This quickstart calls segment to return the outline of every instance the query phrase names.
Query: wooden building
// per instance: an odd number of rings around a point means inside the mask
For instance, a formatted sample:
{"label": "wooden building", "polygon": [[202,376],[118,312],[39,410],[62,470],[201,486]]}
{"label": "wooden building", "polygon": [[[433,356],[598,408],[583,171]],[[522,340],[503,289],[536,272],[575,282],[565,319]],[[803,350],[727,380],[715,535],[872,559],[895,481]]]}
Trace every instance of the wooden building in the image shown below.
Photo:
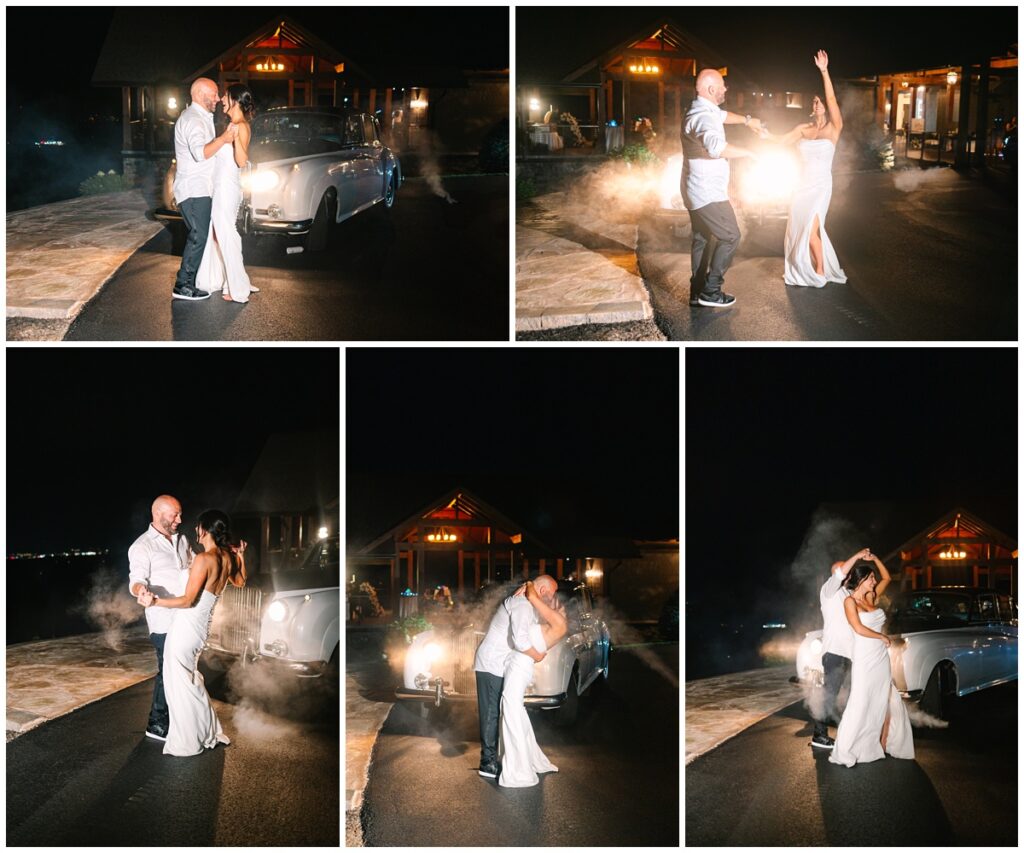
{"label": "wooden building", "polygon": [[913,589],[950,585],[963,585],[990,588],[1017,598],[1017,542],[962,507],[957,507],[920,531],[888,554],[882,559],[901,589]]}
{"label": "wooden building", "polygon": [[[259,110],[279,106],[354,106],[376,114],[389,144],[400,150],[415,145],[426,128],[438,135],[449,152],[460,152],[480,142],[491,128],[508,118],[508,69],[461,69],[455,56],[445,65],[414,65],[416,59],[394,57],[373,48],[387,33],[366,33],[346,26],[342,13],[330,33],[315,33],[288,12],[258,7],[240,8],[227,15],[197,17],[184,11],[178,17],[159,7],[117,8],[92,78],[92,85],[122,89],[122,155],[126,177],[160,178],[173,157],[173,124],[189,102],[190,84],[199,77],[210,77],[222,88],[237,82],[251,87]],[[337,46],[342,38],[350,48]],[[359,59],[350,55],[357,48]]]}
{"label": "wooden building", "polygon": [[261,572],[296,569],[311,545],[319,539],[338,534],[340,493],[338,480],[339,438],[336,430],[287,434],[275,434],[268,439],[232,509],[233,524],[239,534],[248,541],[253,567]]}

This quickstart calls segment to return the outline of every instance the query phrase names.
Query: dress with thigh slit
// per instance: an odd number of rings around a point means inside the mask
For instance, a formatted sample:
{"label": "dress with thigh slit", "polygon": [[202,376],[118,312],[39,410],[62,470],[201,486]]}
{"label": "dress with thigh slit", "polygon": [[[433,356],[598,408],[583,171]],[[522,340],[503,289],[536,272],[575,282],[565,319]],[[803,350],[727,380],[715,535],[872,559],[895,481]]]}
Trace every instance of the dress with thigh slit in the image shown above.
{"label": "dress with thigh slit", "polygon": [[[832,164],[835,147],[830,139],[799,139],[798,146],[801,163],[801,176],[799,185],[792,197],[785,237],[785,263],[784,280],[787,285],[821,288],[828,282],[847,282],[846,277],[827,234],[825,224],[832,193]],[[818,220],[824,260],[824,275],[819,275],[812,262],[809,244],[816,216]]]}

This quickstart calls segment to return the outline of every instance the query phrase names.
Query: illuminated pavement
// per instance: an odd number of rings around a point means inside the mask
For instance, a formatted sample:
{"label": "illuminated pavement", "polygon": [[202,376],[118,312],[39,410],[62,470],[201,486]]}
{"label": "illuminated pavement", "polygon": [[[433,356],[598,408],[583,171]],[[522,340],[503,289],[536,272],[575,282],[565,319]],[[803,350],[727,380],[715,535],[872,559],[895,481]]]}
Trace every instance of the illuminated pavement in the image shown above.
{"label": "illuminated pavement", "polygon": [[951,845],[1016,847],[1018,811],[1017,766],[1017,682],[986,690],[960,700],[947,729],[914,729],[916,760],[886,759],[849,768],[828,763],[828,753],[808,746],[813,728],[801,703],[791,704],[685,766],[685,843],[689,846],[847,846],[862,847],[908,846],[919,849]]}
{"label": "illuminated pavement", "polygon": [[[613,653],[607,693],[591,703],[584,701],[577,724],[559,729],[550,713],[536,711],[530,715],[539,745],[560,772],[543,775],[537,787],[517,789],[502,788],[478,775],[479,754],[478,723],[474,704],[452,706],[452,715],[435,720],[421,718],[418,708],[397,702],[379,735],[364,799],[363,824],[366,846],[559,846],[588,847],[677,846],[679,842],[679,688],[647,666],[626,649]],[[678,644],[661,644],[650,647],[672,672],[678,673]]]}
{"label": "illuminated pavement", "polygon": [[143,626],[137,626],[121,634],[106,635],[98,633],[8,646],[6,650],[6,699],[7,739],[12,739],[44,723],[152,677],[156,671],[156,655]]}
{"label": "illuminated pavement", "polygon": [[793,664],[785,664],[761,669],[686,682],[685,738],[686,742],[685,760],[687,764],[768,716],[790,705],[800,694],[799,688],[788,680],[794,673]]}
{"label": "illuminated pavement", "polygon": [[516,261],[516,332],[523,333],[583,326],[580,337],[585,339],[587,325],[650,321],[653,315],[648,292],[636,268],[637,227],[635,223],[617,223],[606,220],[593,207],[570,201],[564,193],[550,193],[536,198],[518,209],[515,243]]}
{"label": "illuminated pavement", "polygon": [[260,710],[254,701],[227,701],[217,679],[207,675],[214,706],[231,743],[189,758],[164,757],[161,744],[143,736],[152,694],[152,682],[145,681],[39,727],[6,744],[6,843],[10,846],[195,846],[340,846],[339,756],[337,696],[303,703],[304,693],[288,699],[289,708],[272,713]]}
{"label": "illuminated pavement", "polygon": [[147,205],[140,190],[84,197],[32,208],[6,215],[6,318],[31,318],[36,320],[67,321],[75,317],[85,304],[135,251],[163,229],[160,224],[146,219]]}
{"label": "illuminated pavement", "polygon": [[508,177],[504,175],[443,177],[444,186],[459,203],[449,204],[432,194],[423,180],[409,180],[401,189],[392,212],[369,210],[338,226],[327,252],[286,254],[284,242],[274,239],[245,241],[244,250],[249,278],[262,290],[243,306],[215,298],[194,303],[171,299],[171,291],[180,261],[180,247],[172,251],[171,233],[159,226],[157,235],[127,260],[69,327],[48,328],[45,321],[8,320],[8,334],[28,338],[54,337],[70,340],[320,340],[507,340],[509,335],[508,248]]}
{"label": "illuminated pavement", "polygon": [[788,287],[782,282],[785,221],[769,221],[762,225],[742,223],[743,242],[726,277],[725,289],[738,300],[729,310],[689,306],[690,237],[674,233],[664,217],[649,217],[641,223],[638,254],[641,272],[650,289],[658,325],[674,340],[717,341],[746,340],[1017,340],[1017,207],[1007,194],[948,170],[930,170],[924,183],[910,193],[897,190],[892,174],[872,173],[837,175],[826,228],[849,281],[820,289]]}

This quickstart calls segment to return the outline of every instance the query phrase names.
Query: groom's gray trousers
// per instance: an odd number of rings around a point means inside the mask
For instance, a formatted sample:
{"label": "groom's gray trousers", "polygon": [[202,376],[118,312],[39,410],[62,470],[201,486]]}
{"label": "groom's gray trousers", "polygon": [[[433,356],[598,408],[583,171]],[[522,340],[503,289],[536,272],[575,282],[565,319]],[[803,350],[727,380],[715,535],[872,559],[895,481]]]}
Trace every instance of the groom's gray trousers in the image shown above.
{"label": "groom's gray trousers", "polygon": [[500,703],[504,679],[487,672],[475,671],[476,680],[481,748],[481,766],[497,762],[497,753],[499,733]]}
{"label": "groom's gray trousers", "polygon": [[828,726],[830,721],[834,721],[837,726],[841,715],[837,706],[837,699],[843,685],[848,681],[852,665],[851,659],[831,653],[825,653],[822,658],[824,679],[824,710],[821,719],[815,721],[814,736],[828,736]]}
{"label": "groom's gray trousers", "polygon": [[209,233],[212,210],[212,197],[206,196],[186,199],[179,204],[179,209],[188,230],[188,234],[175,284],[176,287],[195,287],[196,276],[203,256]]}

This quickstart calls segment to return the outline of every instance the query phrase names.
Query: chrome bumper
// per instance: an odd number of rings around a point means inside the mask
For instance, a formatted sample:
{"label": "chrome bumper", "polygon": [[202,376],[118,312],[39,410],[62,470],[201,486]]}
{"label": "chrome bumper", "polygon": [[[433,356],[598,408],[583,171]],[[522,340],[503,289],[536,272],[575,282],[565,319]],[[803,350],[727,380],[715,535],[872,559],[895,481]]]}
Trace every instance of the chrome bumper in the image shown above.
{"label": "chrome bumper", "polygon": [[[254,219],[252,208],[246,208],[243,214],[243,234],[247,236],[258,233],[265,234],[281,234],[295,236],[307,234],[312,226],[313,220],[309,219],[294,221],[289,221],[266,219]],[[182,214],[177,209],[163,208],[157,208],[153,214],[155,219],[164,222],[183,222]]]}
{"label": "chrome bumper", "polygon": [[[529,695],[524,698],[524,704],[528,707],[547,709],[552,709],[560,707],[566,699],[566,694],[562,693],[554,696],[539,696]],[[435,690],[421,690],[401,687],[395,690],[395,699],[417,701],[436,701],[438,697]],[[442,692],[440,696],[441,700],[460,702],[476,701],[476,694],[455,694]]]}
{"label": "chrome bumper", "polygon": [[203,652],[203,657],[222,663],[226,663],[229,667],[240,661],[243,666],[251,666],[256,665],[274,668],[284,671],[298,678],[317,678],[322,676],[328,665],[322,661],[293,661],[249,652],[241,654],[207,646]]}

